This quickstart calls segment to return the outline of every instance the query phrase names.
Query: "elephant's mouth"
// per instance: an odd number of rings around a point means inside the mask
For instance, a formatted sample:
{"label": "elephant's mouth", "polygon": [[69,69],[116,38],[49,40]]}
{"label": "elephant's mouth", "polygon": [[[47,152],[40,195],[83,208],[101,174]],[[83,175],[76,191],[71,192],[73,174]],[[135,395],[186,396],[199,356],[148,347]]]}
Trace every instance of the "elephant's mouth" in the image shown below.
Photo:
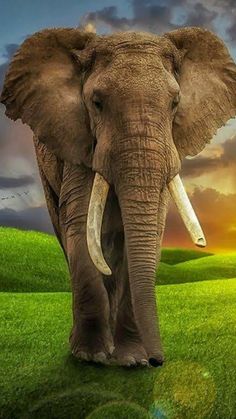
{"label": "elephant's mouth", "polygon": [[[106,275],[111,275],[112,273],[103,256],[101,244],[101,231],[104,211],[109,189],[109,185],[105,179],[98,173],[96,173],[91,194],[87,219],[87,243],[90,256],[97,269],[102,273]],[[195,245],[201,247],[206,247],[206,242],[205,237],[197,217],[189,199],[179,175],[177,175],[169,182],[168,187],[169,191],[175,203],[185,225]]]}

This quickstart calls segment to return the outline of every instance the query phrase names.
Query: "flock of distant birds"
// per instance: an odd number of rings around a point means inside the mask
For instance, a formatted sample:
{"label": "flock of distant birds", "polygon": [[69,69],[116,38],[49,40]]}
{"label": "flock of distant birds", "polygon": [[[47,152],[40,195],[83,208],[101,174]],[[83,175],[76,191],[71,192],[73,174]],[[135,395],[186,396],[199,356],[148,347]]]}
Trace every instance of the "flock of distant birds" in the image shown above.
{"label": "flock of distant birds", "polygon": [[29,192],[30,191],[23,191],[22,193],[18,193],[17,191],[17,193],[13,195],[14,194],[4,197],[0,197],[1,200],[5,200],[17,198],[19,196],[27,195]]}

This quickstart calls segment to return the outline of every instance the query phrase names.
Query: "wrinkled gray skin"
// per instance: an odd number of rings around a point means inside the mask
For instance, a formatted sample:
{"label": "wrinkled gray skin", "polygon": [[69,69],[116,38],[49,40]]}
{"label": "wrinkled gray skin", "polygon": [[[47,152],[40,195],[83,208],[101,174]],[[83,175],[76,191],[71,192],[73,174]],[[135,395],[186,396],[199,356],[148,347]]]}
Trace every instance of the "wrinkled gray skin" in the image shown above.
{"label": "wrinkled gray skin", "polygon": [[[202,149],[219,127],[235,114],[236,108],[235,66],[223,43],[213,33],[197,28],[177,30],[161,37],[146,33],[123,32],[107,36],[98,36],[72,29],[54,29],[37,34],[27,40],[14,58],[7,74],[1,100],[7,107],[7,115],[13,119],[20,118],[34,130],[34,143],[47,204],[53,225],[69,266],[73,296],[73,327],[70,338],[71,351],[78,358],[122,365],[162,365],[163,357],[155,296],[155,269],[158,263],[168,201],[167,183],[179,172],[182,158],[188,154],[194,155]],[[102,242],[104,256],[112,270],[112,277],[102,275],[93,264],[88,253],[86,238],[86,224],[89,201],[95,172],[99,173],[111,184],[103,221]]]}

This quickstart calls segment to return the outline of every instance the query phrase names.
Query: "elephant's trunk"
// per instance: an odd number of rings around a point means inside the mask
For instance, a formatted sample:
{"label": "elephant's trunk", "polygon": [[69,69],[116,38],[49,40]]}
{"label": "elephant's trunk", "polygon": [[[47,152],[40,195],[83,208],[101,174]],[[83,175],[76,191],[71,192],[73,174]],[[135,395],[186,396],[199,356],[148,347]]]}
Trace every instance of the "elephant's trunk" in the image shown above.
{"label": "elephant's trunk", "polygon": [[159,195],[160,187],[152,195],[152,199],[146,199],[150,194],[150,187],[137,185],[137,189],[134,197],[134,192],[130,189],[126,187],[124,191],[119,190],[119,200],[121,208],[125,234],[131,294],[134,313],[137,324],[143,343],[148,355],[150,363],[157,365],[162,364],[162,352],[158,321],[157,320],[157,311],[155,295],[155,275],[157,254],[158,246],[160,246],[160,239],[157,222],[158,218]]}
{"label": "elephant's trunk", "polygon": [[146,138],[142,144],[146,146],[137,151],[137,148],[132,148],[131,140],[129,138],[129,151],[119,152],[119,156],[117,155],[116,167],[119,171],[119,177],[116,175],[115,188],[119,201],[124,228],[127,253],[128,267],[132,304],[135,318],[142,341],[148,355],[149,361],[153,366],[161,365],[163,361],[163,357],[160,337],[155,294],[155,276],[157,257],[157,252],[160,245],[160,233],[158,223],[158,212],[160,201],[161,191],[165,183],[165,171],[164,167],[165,163],[161,152],[158,152],[153,148],[157,146],[152,140]]}

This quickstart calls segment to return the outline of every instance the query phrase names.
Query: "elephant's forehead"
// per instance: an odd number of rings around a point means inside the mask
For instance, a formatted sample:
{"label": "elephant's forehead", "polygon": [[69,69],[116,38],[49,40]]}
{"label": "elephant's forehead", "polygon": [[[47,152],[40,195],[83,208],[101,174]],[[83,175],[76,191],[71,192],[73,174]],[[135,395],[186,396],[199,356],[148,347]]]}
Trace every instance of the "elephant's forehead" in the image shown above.
{"label": "elephant's forehead", "polygon": [[[93,82],[93,88],[100,92],[110,94],[111,90],[118,94],[123,92],[127,96],[130,91],[145,91],[147,96],[156,92],[158,94],[163,87],[169,85],[171,90],[174,83],[172,75],[172,58],[169,57],[173,55],[178,59],[172,43],[166,38],[144,32],[118,32],[111,35],[98,37],[95,48],[97,52],[96,57],[96,63],[94,69],[94,73],[89,82],[91,88]],[[176,91],[178,86],[176,82],[172,90]]]}
{"label": "elephant's forehead", "polygon": [[112,54],[116,54],[120,51],[131,50],[142,51],[149,51],[154,50],[158,53],[167,52],[174,49],[174,47],[170,40],[162,36],[158,36],[147,32],[118,32],[110,35],[101,36],[96,39],[97,43],[96,47],[97,51],[101,50],[105,51],[106,50],[112,52]]}
{"label": "elephant's forehead", "polygon": [[137,43],[141,43],[146,41],[157,43],[157,45],[160,40],[162,38],[158,36],[148,32],[136,32],[129,31],[125,32],[116,32],[110,35],[105,35],[103,38],[104,40],[109,41],[115,44],[118,44],[122,42],[133,43],[131,44]]}

